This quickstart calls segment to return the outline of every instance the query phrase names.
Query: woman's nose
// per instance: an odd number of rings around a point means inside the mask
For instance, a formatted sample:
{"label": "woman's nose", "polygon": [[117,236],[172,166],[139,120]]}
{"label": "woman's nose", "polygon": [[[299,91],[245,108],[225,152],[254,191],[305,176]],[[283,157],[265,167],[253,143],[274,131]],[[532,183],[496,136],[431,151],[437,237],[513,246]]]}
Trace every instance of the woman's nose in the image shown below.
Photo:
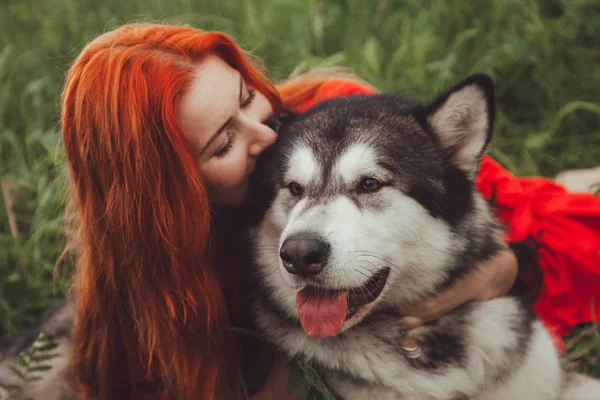
{"label": "woman's nose", "polygon": [[275,142],[277,135],[272,129],[258,121],[258,125],[254,127],[253,137],[248,149],[250,156],[257,156],[261,154],[266,148]]}

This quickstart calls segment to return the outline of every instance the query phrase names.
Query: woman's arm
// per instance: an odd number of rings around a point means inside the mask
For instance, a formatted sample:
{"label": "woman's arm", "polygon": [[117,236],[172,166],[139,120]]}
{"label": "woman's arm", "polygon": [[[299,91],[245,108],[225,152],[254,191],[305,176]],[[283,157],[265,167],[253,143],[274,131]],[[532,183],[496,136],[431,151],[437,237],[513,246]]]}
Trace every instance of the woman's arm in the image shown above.
{"label": "woman's arm", "polygon": [[517,259],[513,251],[507,248],[483,264],[478,266],[469,274],[457,282],[451,287],[440,292],[433,297],[414,305],[403,307],[398,311],[405,316],[400,319],[400,324],[407,329],[419,326],[428,321],[433,320],[447,312],[470,300],[483,300],[490,299],[505,295],[513,286],[518,274],[518,266]]}

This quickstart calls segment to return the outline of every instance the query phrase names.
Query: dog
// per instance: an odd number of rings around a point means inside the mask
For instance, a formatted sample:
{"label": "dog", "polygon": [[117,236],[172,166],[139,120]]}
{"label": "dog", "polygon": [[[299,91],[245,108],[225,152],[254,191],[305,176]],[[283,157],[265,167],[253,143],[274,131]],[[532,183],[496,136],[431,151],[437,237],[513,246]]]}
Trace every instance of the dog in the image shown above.
{"label": "dog", "polygon": [[481,159],[492,137],[495,115],[494,83],[489,76],[475,73],[453,86],[426,105],[404,97],[386,94],[340,97],[319,104],[303,114],[283,113],[269,122],[280,137],[258,162],[249,195],[252,255],[260,285],[254,304],[255,317],[260,330],[290,357],[299,357],[311,363],[322,374],[327,384],[344,399],[477,399],[481,400],[534,399],[600,399],[600,382],[567,370],[549,334],[525,299],[517,296],[470,302],[432,322],[408,331],[401,329],[395,310],[401,305],[417,302],[447,287],[503,249],[503,228],[494,217],[490,206],[475,189],[474,182]]}

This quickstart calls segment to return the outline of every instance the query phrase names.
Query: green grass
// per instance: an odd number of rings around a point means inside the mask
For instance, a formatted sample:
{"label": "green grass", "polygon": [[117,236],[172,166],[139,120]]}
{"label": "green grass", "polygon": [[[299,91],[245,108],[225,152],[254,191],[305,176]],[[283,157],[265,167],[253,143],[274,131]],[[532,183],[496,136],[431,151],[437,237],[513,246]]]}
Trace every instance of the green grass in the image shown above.
{"label": "green grass", "polygon": [[[490,154],[518,175],[552,176],[564,169],[595,166],[600,158],[600,6],[596,0],[478,0],[468,1],[384,0],[377,2],[358,0],[303,1],[289,0],[93,0],[6,0],[0,3],[0,177],[3,188],[0,205],[0,337],[9,335],[28,322],[35,321],[46,308],[65,295],[67,284],[52,284],[52,268],[63,246],[63,206],[62,165],[57,126],[58,98],[66,69],[87,41],[102,32],[125,22],[155,20],[185,23],[201,28],[223,30],[233,35],[245,47],[264,59],[272,78],[281,79],[317,66],[345,65],[384,91],[404,91],[423,99],[431,98],[435,93],[474,71],[489,73],[496,81],[500,116]],[[583,346],[578,342],[571,347],[581,365],[600,376],[597,361],[587,366],[587,360],[598,360],[599,337],[597,328]]]}

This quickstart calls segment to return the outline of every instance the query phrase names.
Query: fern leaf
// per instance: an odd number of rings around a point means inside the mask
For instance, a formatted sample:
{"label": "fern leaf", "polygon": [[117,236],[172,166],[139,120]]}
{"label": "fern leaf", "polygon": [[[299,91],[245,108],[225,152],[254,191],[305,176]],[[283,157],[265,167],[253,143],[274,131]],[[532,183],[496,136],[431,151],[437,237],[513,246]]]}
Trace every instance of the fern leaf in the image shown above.
{"label": "fern leaf", "polygon": [[21,371],[21,370],[16,367],[11,366],[9,367],[12,372],[21,379],[25,379],[25,373]]}

